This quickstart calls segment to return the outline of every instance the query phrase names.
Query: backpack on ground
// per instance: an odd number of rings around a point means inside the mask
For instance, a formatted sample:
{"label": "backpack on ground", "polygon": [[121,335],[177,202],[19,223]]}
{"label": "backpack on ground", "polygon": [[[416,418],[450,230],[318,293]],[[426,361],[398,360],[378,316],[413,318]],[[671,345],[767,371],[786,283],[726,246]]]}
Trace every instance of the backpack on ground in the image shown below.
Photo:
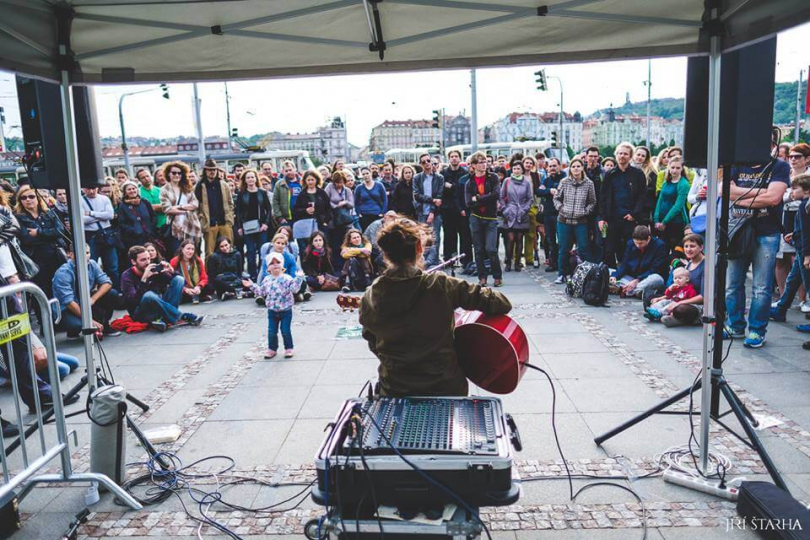
{"label": "backpack on ground", "polygon": [[589,272],[597,264],[589,262],[583,262],[577,265],[573,274],[567,283],[566,290],[567,294],[573,298],[581,298],[583,293],[583,289],[586,277]]}
{"label": "backpack on ground", "polygon": [[599,263],[590,269],[585,278],[582,289],[582,299],[586,304],[594,306],[604,306],[608,299],[610,275],[609,268],[603,263]]}

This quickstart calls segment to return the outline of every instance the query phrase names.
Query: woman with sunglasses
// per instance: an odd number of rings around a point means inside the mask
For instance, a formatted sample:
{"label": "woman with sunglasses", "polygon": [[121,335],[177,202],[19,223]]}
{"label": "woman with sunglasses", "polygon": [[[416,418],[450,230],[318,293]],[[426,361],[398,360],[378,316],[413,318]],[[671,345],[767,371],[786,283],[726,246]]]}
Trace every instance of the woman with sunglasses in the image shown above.
{"label": "woman with sunglasses", "polygon": [[160,199],[163,210],[167,218],[166,248],[168,253],[175,253],[184,239],[193,239],[196,246],[200,243],[202,236],[202,229],[197,211],[199,203],[194,193],[194,184],[191,179],[189,166],[181,162],[170,162],[164,166],[163,170],[168,182],[161,188]]}
{"label": "woman with sunglasses", "polygon": [[60,219],[54,212],[50,210],[45,202],[30,185],[24,185],[17,191],[15,210],[17,220],[20,226],[20,243],[23,250],[39,267],[39,271],[32,281],[50,298],[52,294],[52,279],[58,267],[66,261],[63,250],[66,246],[66,232]]}

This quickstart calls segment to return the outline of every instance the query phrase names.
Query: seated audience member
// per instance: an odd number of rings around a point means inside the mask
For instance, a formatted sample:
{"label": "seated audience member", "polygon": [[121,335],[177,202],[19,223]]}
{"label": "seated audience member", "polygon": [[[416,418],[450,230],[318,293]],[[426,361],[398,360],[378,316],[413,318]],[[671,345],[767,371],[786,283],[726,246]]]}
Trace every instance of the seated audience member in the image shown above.
{"label": "seated audience member", "polygon": [[243,266],[241,253],[233,250],[231,242],[227,237],[221,236],[217,240],[214,252],[208,258],[207,263],[208,277],[219,299],[224,300],[232,298],[242,298],[243,292],[242,278]]}
{"label": "seated audience member", "polygon": [[181,321],[197,327],[202,323],[204,317],[187,312],[182,312],[178,309],[185,281],[182,276],[176,275],[170,264],[164,261],[159,264],[154,264],[147,250],[142,246],[134,246],[127,252],[132,266],[123,273],[121,284],[125,307],[134,321],[150,324],[153,329],[161,332]]}
{"label": "seated audience member", "polygon": [[651,304],[646,310],[644,316],[652,321],[658,321],[665,315],[669,314],[678,304],[678,302],[696,297],[698,293],[694,287],[690,282],[690,276],[689,271],[685,268],[680,266],[673,269],[673,284],[666,289],[663,296],[657,297],[652,299]]}
{"label": "seated audience member", "polygon": [[150,255],[151,262],[154,264],[159,264],[163,260],[161,252],[155,244],[150,242],[144,243],[144,247]]}
{"label": "seated audience member", "polygon": [[261,265],[257,281],[258,283],[262,282],[267,273],[267,255],[272,252],[277,252],[283,254],[284,260],[284,265],[285,273],[294,278],[297,272],[296,258],[287,248],[289,244],[289,237],[280,230],[273,238],[270,242],[262,246],[260,254],[261,261]]}
{"label": "seated audience member", "polygon": [[[334,284],[338,284],[339,280],[334,270],[331,259],[331,250],[328,245],[326,237],[322,231],[316,231],[311,236],[302,261],[302,268],[306,277],[306,281],[310,289],[317,291],[324,289],[324,283],[330,282]],[[336,285],[327,285],[327,287],[333,287]]]}
{"label": "seated audience member", "polygon": [[661,240],[651,236],[650,230],[647,226],[639,225],[633,231],[631,239],[626,246],[624,255],[617,269],[611,276],[611,291],[619,294],[623,297],[630,296],[639,296],[643,297],[645,292],[653,291],[660,288],[665,284],[662,276],[667,275],[667,269],[669,262],[669,250],[666,244]]}
{"label": "seated audience member", "polygon": [[[703,314],[703,299],[702,290],[704,278],[704,260],[703,250],[704,240],[702,235],[691,233],[684,237],[683,242],[684,258],[672,262],[673,270],[670,274],[670,282],[674,283],[674,270],[682,266],[689,272],[689,282],[693,287],[697,294],[691,298],[679,300],[670,305],[668,309],[669,313],[662,315],[660,322],[669,328],[682,325],[700,325]],[[644,307],[646,308],[654,296],[659,296],[659,290],[651,290],[649,294],[645,296]]]}
{"label": "seated audience member", "polygon": [[[45,381],[50,383],[50,378],[49,371],[47,367],[47,352],[38,335],[34,332],[30,333],[32,349],[35,365],[39,364],[45,367],[37,370],[37,375]],[[61,380],[78,368],[80,364],[79,360],[74,356],[56,351],[58,373]]]}
{"label": "seated audience member", "polygon": [[175,257],[171,259],[170,264],[176,273],[184,278],[184,285],[182,295],[181,303],[191,302],[197,304],[201,301],[209,303],[212,299],[209,293],[209,280],[206,268],[201,259],[197,254],[195,244],[193,240],[187,239],[181,242],[179,252]]}
{"label": "seated audience member", "polygon": [[[78,281],[74,251],[71,247],[68,252],[69,260],[58,269],[54,275],[52,286],[54,297],[58,300],[62,315],[58,328],[67,332],[68,338],[78,338],[82,327],[80,297],[77,285]],[[87,265],[90,290],[90,299],[93,322],[98,334],[116,336],[121,334],[110,327],[110,322],[114,309],[119,307],[121,300],[121,294],[113,288],[112,280],[102,270],[95,260],[90,260],[90,247],[86,246],[85,260]]]}
{"label": "seated audience member", "polygon": [[364,291],[372,282],[374,275],[371,259],[372,251],[372,245],[362,234],[359,230],[354,229],[350,229],[345,236],[341,251],[341,255],[345,261],[342,274],[345,280],[346,284],[343,288],[343,292],[356,291]]}
{"label": "seated audience member", "polygon": [[394,211],[390,210],[384,214],[383,217],[372,222],[365,230],[363,234],[372,243],[372,259],[375,269],[382,271],[386,265],[381,251],[378,246],[376,241],[378,233],[382,226],[400,216]]}

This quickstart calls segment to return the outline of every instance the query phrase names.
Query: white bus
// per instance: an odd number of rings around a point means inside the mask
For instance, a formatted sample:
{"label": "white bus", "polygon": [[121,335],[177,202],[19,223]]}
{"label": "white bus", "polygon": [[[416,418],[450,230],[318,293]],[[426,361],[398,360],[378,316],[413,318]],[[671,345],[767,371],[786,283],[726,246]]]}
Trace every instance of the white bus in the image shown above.
{"label": "white bus", "polygon": [[297,170],[301,172],[316,168],[311,159],[308,151],[300,150],[269,150],[264,152],[249,154],[250,166],[260,170],[262,162],[271,162],[274,173],[280,173],[282,164],[286,161],[289,160],[296,164]]}
{"label": "white bus", "polygon": [[440,155],[442,151],[437,147],[419,147],[415,148],[397,148],[391,149],[385,152],[385,160],[393,159],[397,163],[407,163],[414,164],[418,163],[419,156],[426,153],[432,156]]}
{"label": "white bus", "polygon": [[[538,141],[507,142],[491,143],[482,143],[478,144],[477,150],[492,156],[505,155],[509,157],[517,153],[534,156],[536,153],[542,152],[547,154],[552,145],[551,141],[542,140]],[[448,147],[445,151],[446,156],[452,151],[459,151],[462,156],[462,160],[466,160],[472,153],[472,144],[466,144],[464,145],[457,145]]]}

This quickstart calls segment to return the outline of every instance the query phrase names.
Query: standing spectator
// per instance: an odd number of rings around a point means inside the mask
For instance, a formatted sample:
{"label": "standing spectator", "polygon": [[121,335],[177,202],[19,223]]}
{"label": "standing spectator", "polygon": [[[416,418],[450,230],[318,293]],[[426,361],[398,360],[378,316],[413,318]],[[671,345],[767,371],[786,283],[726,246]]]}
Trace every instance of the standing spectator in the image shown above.
{"label": "standing spectator", "polygon": [[260,168],[262,175],[263,175],[270,180],[272,187],[269,189],[270,193],[275,184],[274,180],[276,175],[273,172],[273,165],[271,161],[262,161]]}
{"label": "standing spectator", "polygon": [[392,197],[393,191],[397,182],[397,179],[394,175],[394,166],[390,163],[387,162],[382,164],[382,174],[380,178],[380,181],[385,189],[389,200],[389,202]]}
{"label": "standing spectator", "polygon": [[598,205],[604,172],[600,163],[599,147],[591,146],[586,149],[585,156],[585,174],[593,183],[597,204],[589,216],[588,223],[588,227],[591,250],[591,256],[593,261],[602,261],[604,258],[604,240],[598,226]]}
{"label": "standing spectator", "polygon": [[183,239],[191,238],[199,245],[202,235],[202,231],[197,211],[199,203],[194,193],[194,187],[191,181],[189,167],[181,162],[171,162],[164,166],[165,175],[169,180],[161,189],[160,199],[164,214],[167,216],[167,223],[169,227],[169,234],[166,238],[166,253],[175,253]]}
{"label": "standing spectator", "polygon": [[649,212],[647,204],[647,181],[642,171],[629,165],[634,149],[630,143],[624,142],[615,147],[616,167],[608,170],[604,175],[598,203],[599,207],[599,215],[598,224],[601,232],[606,230],[604,261],[608,266],[613,267],[624,258],[624,249],[629,243],[634,230]]}
{"label": "standing spectator", "polygon": [[[82,327],[82,309],[78,287],[78,276],[76,270],[76,260],[73,248],[68,251],[68,261],[59,267],[54,275],[52,283],[53,294],[59,303],[61,317],[58,329],[66,331],[68,339],[79,338]],[[97,333],[112,336],[121,335],[110,327],[110,322],[114,309],[118,308],[121,301],[121,294],[114,289],[110,278],[98,265],[96,261],[90,258],[90,248],[86,247],[85,261],[87,265],[90,294],[92,321]]]}
{"label": "standing spectator", "polygon": [[202,323],[204,316],[178,310],[184,284],[183,276],[175,275],[171,266],[165,261],[158,265],[152,263],[149,254],[143,246],[134,246],[127,252],[132,266],[123,273],[121,285],[125,305],[133,320],[149,324],[152,329],[162,332],[182,321],[193,326],[198,326]]}
{"label": "standing spectator", "polygon": [[59,188],[55,190],[55,201],[53,209],[56,214],[61,221],[66,232],[70,235],[71,228],[69,210],[67,199],[67,189]]}
{"label": "standing spectator", "polygon": [[320,187],[322,180],[318,172],[314,170],[309,170],[304,173],[302,181],[305,186],[300,193],[293,208],[293,217],[296,222],[294,227],[299,227],[298,238],[299,253],[305,250],[309,239],[315,230],[326,230],[332,218],[331,204],[329,195]]}
{"label": "standing spectator", "polygon": [[[777,255],[777,260],[775,274],[776,283],[780,294],[784,294],[787,275],[791,271],[796,249],[792,243],[785,241],[784,236],[780,242],[780,249]],[[789,149],[787,160],[791,168],[791,179],[806,172],[808,163],[810,159],[810,146],[805,143],[801,143]],[[783,199],[782,231],[793,231],[798,208],[801,201],[791,199],[792,190],[787,190]],[[800,307],[803,313],[810,313],[810,303],[804,301],[805,293],[804,287],[800,287],[799,293],[802,300]]]}
{"label": "standing spectator", "polygon": [[285,348],[285,358],[290,358],[295,354],[291,329],[292,313],[292,308],[294,304],[294,295],[301,286],[302,279],[298,277],[291,277],[283,272],[283,257],[278,253],[268,254],[268,263],[269,273],[258,286],[248,280],[244,280],[244,285],[252,288],[257,297],[264,297],[268,315],[268,348],[263,357],[270,359],[275,357],[278,349],[278,334],[280,326]]}
{"label": "standing spectator", "polygon": [[522,160],[517,159],[511,162],[511,176],[505,180],[500,189],[500,201],[503,219],[502,223],[506,240],[505,244],[506,258],[504,262],[505,271],[509,272],[512,268],[512,259],[514,256],[514,269],[519,272],[522,268],[521,257],[523,250],[523,236],[529,228],[529,211],[534,200],[534,196],[530,177],[524,176]]}
{"label": "standing spectator", "polygon": [[[672,146],[667,150],[666,165],[663,167],[658,164],[658,174],[656,182],[656,195],[658,195],[663,187],[665,181],[665,177],[669,161],[676,157],[683,159],[683,149],[679,146]],[[691,186],[696,174],[694,170],[686,167],[684,167],[683,175],[688,181]]]}
{"label": "standing spectator", "polygon": [[167,182],[165,173],[165,169],[162,168],[155,171],[154,179],[155,187],[162,188]]}
{"label": "standing spectator", "polygon": [[159,232],[163,231],[166,224],[167,219],[162,207],[160,199],[160,187],[154,184],[152,176],[147,168],[137,170],[136,177],[140,183],[140,195],[143,200],[150,204],[153,212],[156,217],[155,222],[155,230]]}
{"label": "standing spectator", "polygon": [[671,251],[680,245],[684,235],[684,230],[689,221],[687,210],[687,199],[690,189],[690,184],[683,175],[683,160],[679,157],[675,157],[669,160],[665,183],[660,192],[653,216],[654,226],[657,233],[665,242]]}
{"label": "standing spectator", "polygon": [[327,281],[337,283],[338,279],[333,267],[331,250],[328,245],[326,237],[322,231],[315,231],[312,235],[304,253],[302,260],[302,267],[306,281],[310,289],[317,291],[321,290]]}
{"label": "standing spectator", "polygon": [[[615,158],[607,156],[602,161],[602,168],[605,174],[609,171],[616,167],[617,163]],[[604,181],[604,175],[603,178]],[[602,199],[597,199],[600,200]]]}
{"label": "standing spectator", "polygon": [[624,256],[617,269],[610,278],[612,292],[618,292],[622,297],[631,296],[639,296],[643,299],[648,298],[650,293],[660,290],[664,285],[664,276],[668,274],[667,270],[669,265],[669,252],[664,242],[657,238],[651,236],[649,227],[642,225],[637,225],[634,230],[624,252]]}
{"label": "standing spectator", "polygon": [[91,259],[97,261],[101,259],[104,270],[113,283],[117,283],[119,276],[119,265],[116,241],[111,222],[115,216],[113,206],[109,198],[98,193],[98,187],[83,188],[84,193],[81,203],[86,240],[90,249]]}
{"label": "standing spectator", "polygon": [[130,180],[129,174],[127,170],[122,168],[120,168],[115,171],[115,181],[120,185],[129,180]]}
{"label": "standing spectator", "polygon": [[[529,227],[524,238],[523,253],[526,265],[531,265],[539,269],[539,255],[537,247],[537,242],[538,222],[537,217],[540,211],[538,202],[535,195],[536,191],[539,186],[542,179],[545,175],[545,170],[539,172],[536,165],[536,160],[531,156],[525,156],[522,161],[525,176],[531,180],[533,201],[529,213]],[[517,249],[521,249],[519,245]]]}
{"label": "standing spectator", "polygon": [[668,160],[667,155],[670,149],[669,147],[664,147],[659,153],[655,161],[655,165],[659,172],[667,170],[668,164]]}
{"label": "standing spectator", "polygon": [[444,178],[439,174],[433,172],[430,155],[426,153],[419,156],[419,162],[423,170],[413,178],[413,193],[418,221],[431,226],[433,230],[433,245],[425,255],[426,265],[432,266],[438,263],[439,255],[438,251],[441,244],[441,229],[442,219],[439,211],[442,205],[441,197],[444,187]]}
{"label": "standing spectator", "polygon": [[498,221],[497,216],[497,206],[499,198],[499,185],[497,177],[492,173],[487,173],[487,158],[483,152],[475,152],[469,158],[471,170],[470,178],[465,187],[465,206],[470,215],[469,220],[477,270],[480,285],[485,286],[487,282],[487,274],[484,262],[488,257],[495,287],[500,287],[502,283],[502,275],[497,248]]}
{"label": "standing spectator", "polygon": [[[810,218],[807,211],[807,203],[810,196],[810,174],[804,174],[796,175],[791,181],[791,199],[799,203],[796,219],[794,221],[794,229],[791,234],[786,235],[786,239],[796,247],[796,256],[793,262],[791,270],[787,277],[780,299],[770,311],[770,319],[780,322],[785,322],[787,311],[790,307],[796,294],[803,285],[806,291],[810,283],[810,274],[805,263],[810,254],[810,228],[806,230],[804,226],[810,226]],[[806,327],[810,332],[810,325],[800,325]]]}
{"label": "standing spectator", "polygon": [[283,177],[276,182],[273,191],[273,196],[272,205],[274,217],[279,225],[285,225],[292,222],[293,218],[292,213],[292,209],[301,190],[301,184],[298,180],[295,164],[291,161],[285,161],[282,167]]}
{"label": "standing spectator", "polygon": [[213,253],[217,237],[223,236],[233,241],[234,210],[233,201],[228,184],[219,178],[220,172],[214,159],[209,158],[205,160],[203,180],[195,188],[195,196],[199,202],[198,209],[200,223],[205,242],[206,257]]}
{"label": "standing spectator", "polygon": [[[745,337],[744,347],[757,348],[764,346],[774,282],[775,258],[780,243],[780,220],[784,194],[789,182],[790,168],[786,162],[775,158],[767,164],[734,167],[730,175],[730,200],[734,202],[730,212],[729,233],[729,260],[726,291],[727,327],[724,331],[724,337],[737,338]],[[746,306],[745,291],[746,275],[750,266],[753,276],[753,287],[751,304],[748,314],[748,332],[746,336],[745,310]],[[776,147],[777,140],[772,141],[772,150]]]}
{"label": "standing spectator", "polygon": [[375,220],[380,219],[387,210],[388,202],[386,191],[383,185],[373,179],[369,168],[364,167],[360,170],[363,181],[354,190],[355,207],[360,220],[360,225],[363,230]]}
{"label": "standing spectator", "polygon": [[317,170],[321,176],[324,186],[328,185],[331,181],[331,169],[325,165],[321,165]]}
{"label": "standing spectator", "polygon": [[564,283],[565,278],[572,275],[574,269],[568,267],[569,263],[568,253],[575,240],[579,255],[584,260],[592,260],[591,244],[588,232],[588,219],[596,205],[595,189],[592,181],[585,175],[584,166],[581,160],[576,158],[569,163],[569,175],[559,183],[553,202],[558,213],[557,231],[559,242],[559,274],[555,283],[560,284]]}
{"label": "standing spectator", "polygon": [[[692,183],[687,199],[688,204],[692,206],[689,211],[689,230],[693,233],[705,237],[706,226],[707,222],[707,207],[708,179],[707,175],[701,175],[697,180]],[[719,171],[718,182],[722,180],[722,167]]]}
{"label": "standing spectator", "polygon": [[123,200],[119,205],[119,225],[122,241],[126,250],[135,245],[143,245],[156,237],[156,218],[150,202],[141,197],[142,190],[132,180],[123,184]]}
{"label": "standing spectator", "polygon": [[[646,186],[647,207],[651,210],[656,207],[657,183],[658,172],[652,162],[651,153],[649,149],[645,146],[637,146],[633,156],[633,160],[631,164],[643,172],[647,181]],[[645,216],[642,224],[650,223],[650,216]],[[683,235],[678,236],[678,243]]]}
{"label": "standing spectator", "polygon": [[[52,298],[52,279],[59,266],[65,262],[67,243],[65,239],[66,232],[59,217],[52,211],[47,206],[30,185],[22,185],[17,193],[15,210],[20,229],[19,241],[23,250],[39,267],[39,271],[32,280],[45,294],[48,298]],[[38,304],[34,303],[35,309]]]}
{"label": "standing spectator", "polygon": [[[461,215],[462,208],[460,196],[460,179],[468,173],[461,165],[461,153],[456,150],[449,152],[449,165],[442,170],[441,174],[444,179],[444,186],[441,197],[442,203],[440,213],[442,217],[442,224],[444,235],[444,259],[448,260],[459,253],[459,237],[462,236],[462,246],[464,242],[463,222]],[[469,237],[469,229],[467,229],[467,237]]]}
{"label": "standing spectator", "polygon": [[536,191],[536,195],[541,198],[543,206],[543,217],[545,233],[549,248],[549,256],[550,254],[549,266],[544,270],[547,272],[557,272],[559,268],[557,234],[557,210],[554,204],[553,199],[557,192],[560,181],[566,177],[566,173],[561,170],[560,161],[555,157],[548,160],[547,176],[541,180],[539,185]]}
{"label": "standing spectator", "polygon": [[220,300],[225,300],[231,298],[241,298],[242,292],[242,255],[234,249],[229,239],[225,237],[218,237],[215,251],[206,261],[208,278]]}
{"label": "standing spectator", "polygon": [[244,240],[247,251],[247,270],[251,279],[255,279],[258,273],[257,259],[261,246],[267,242],[267,238],[272,219],[272,209],[270,195],[263,189],[258,186],[258,172],[254,169],[243,169],[239,182],[239,191],[236,198],[235,211],[237,235]]}
{"label": "standing spectator", "polygon": [[394,187],[390,203],[390,208],[400,214],[416,220],[416,214],[413,193],[413,179],[416,175],[415,169],[411,165],[405,164],[400,168],[400,176]]}
{"label": "standing spectator", "polygon": [[332,174],[332,182],[326,186],[325,193],[329,198],[331,209],[332,220],[330,224],[328,237],[332,259],[332,265],[336,268],[342,266],[342,258],[340,254],[340,247],[346,233],[351,227],[354,220],[354,193],[345,186],[346,174],[342,171],[337,171]]}
{"label": "standing spectator", "polygon": [[176,273],[184,278],[184,285],[182,290],[181,303],[191,302],[197,305],[200,301],[205,302],[210,302],[212,298],[209,293],[210,288],[206,269],[201,258],[197,255],[195,243],[191,240],[184,240],[180,246],[179,252],[171,259],[170,264]]}

